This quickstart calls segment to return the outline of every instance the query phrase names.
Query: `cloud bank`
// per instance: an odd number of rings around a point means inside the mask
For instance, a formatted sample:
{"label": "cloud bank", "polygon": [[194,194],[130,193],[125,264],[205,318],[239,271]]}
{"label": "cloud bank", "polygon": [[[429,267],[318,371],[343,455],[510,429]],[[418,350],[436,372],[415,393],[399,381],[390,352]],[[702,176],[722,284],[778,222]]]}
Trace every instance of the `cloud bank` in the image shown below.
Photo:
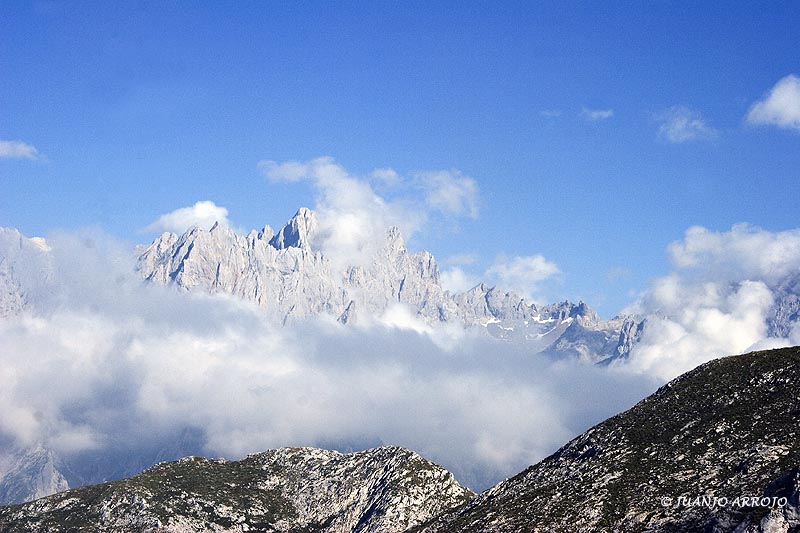
{"label": "cloud bank", "polygon": [[126,249],[97,234],[49,236],[57,277],[64,282],[33,311],[0,323],[0,411],[0,441],[26,446],[43,440],[65,457],[104,453],[126,443],[135,448],[143,435],[167,448],[189,428],[200,433],[199,446],[181,452],[233,457],[273,447],[311,445],[348,450],[384,444],[405,445],[444,465],[471,486],[480,490],[546,456],[576,433],[626,407],[656,387],[649,377],[534,357],[518,346],[456,329],[417,327],[409,311],[391,308],[370,326],[350,327],[322,317],[281,328],[273,324],[256,306],[222,295],[200,295],[142,283],[125,268]]}
{"label": "cloud bank", "polygon": [[753,125],[772,125],[788,129],[800,130],[800,77],[793,75],[788,75],[777,82],[773,88],[763,98],[752,105],[746,117],[746,122]]}
{"label": "cloud bank", "polygon": [[[786,280],[800,277],[800,230],[772,232],[744,224],[721,233],[695,226],[668,248],[674,270],[653,282],[631,311],[647,316],[643,336],[628,358],[608,368],[532,355],[525,347],[458,328],[434,327],[420,322],[410,310],[397,303],[374,320],[347,327],[326,316],[277,327],[257,306],[223,294],[203,295],[143,283],[131,271],[131,248],[96,232],[48,235],[51,261],[48,290],[35,293],[35,305],[19,316],[0,321],[0,442],[6,451],[43,442],[67,459],[84,457],[91,464],[136,456],[143,448],[235,458],[248,453],[281,446],[319,446],[348,451],[387,443],[409,447],[442,464],[474,489],[483,489],[539,460],[589,426],[633,404],[665,381],[714,357],[800,342],[800,327],[796,324],[784,338],[769,338],[768,320]],[[535,284],[558,273],[557,266],[538,255],[499,261],[492,267],[499,276]],[[454,268],[471,264],[473,257],[453,257]],[[181,446],[187,432],[195,437]]]}
{"label": "cloud bank", "polygon": [[778,299],[783,295],[781,288],[786,281],[800,277],[800,230],[771,232],[745,224],[739,224],[724,232],[714,232],[702,227],[693,227],[687,230],[684,238],[669,245],[668,252],[674,270],[666,276],[654,280],[639,302],[629,310],[647,317],[643,337],[623,366],[668,380],[702,363],[720,356],[800,343],[800,336],[797,330],[787,338],[769,338],[768,323]]}

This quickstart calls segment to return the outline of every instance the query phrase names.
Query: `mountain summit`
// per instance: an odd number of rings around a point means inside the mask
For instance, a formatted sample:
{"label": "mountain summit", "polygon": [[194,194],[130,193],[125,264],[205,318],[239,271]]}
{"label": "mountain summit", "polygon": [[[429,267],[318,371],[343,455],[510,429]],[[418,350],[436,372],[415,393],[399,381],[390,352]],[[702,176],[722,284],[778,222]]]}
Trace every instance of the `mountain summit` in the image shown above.
{"label": "mountain summit", "polygon": [[291,247],[306,249],[310,249],[310,241],[317,227],[317,222],[315,214],[309,208],[300,208],[297,212],[278,233],[270,240],[270,244],[277,249],[283,249]]}

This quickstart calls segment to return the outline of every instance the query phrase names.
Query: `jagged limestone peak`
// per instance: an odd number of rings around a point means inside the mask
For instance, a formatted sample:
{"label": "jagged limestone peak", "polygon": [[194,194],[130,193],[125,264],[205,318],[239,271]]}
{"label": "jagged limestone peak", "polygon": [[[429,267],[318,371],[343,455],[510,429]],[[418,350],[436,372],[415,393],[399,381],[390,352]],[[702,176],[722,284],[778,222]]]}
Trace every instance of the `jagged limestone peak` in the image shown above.
{"label": "jagged limestone peak", "polygon": [[317,221],[316,216],[309,208],[300,208],[296,213],[277,234],[270,240],[270,244],[278,249],[282,249],[293,247],[304,249],[310,249],[311,240],[317,228]]}

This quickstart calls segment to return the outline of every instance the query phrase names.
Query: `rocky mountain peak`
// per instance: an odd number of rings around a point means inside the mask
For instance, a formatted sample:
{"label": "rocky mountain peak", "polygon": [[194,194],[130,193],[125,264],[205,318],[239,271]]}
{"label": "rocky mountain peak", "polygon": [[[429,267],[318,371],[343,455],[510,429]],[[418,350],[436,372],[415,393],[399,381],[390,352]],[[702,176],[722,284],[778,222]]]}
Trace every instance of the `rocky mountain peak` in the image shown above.
{"label": "rocky mountain peak", "polygon": [[316,216],[309,208],[300,208],[297,212],[275,236],[270,240],[270,244],[277,249],[282,249],[293,247],[309,250],[311,239],[317,228],[317,221]]}
{"label": "rocky mountain peak", "polygon": [[273,238],[275,234],[273,229],[269,225],[265,225],[262,230],[260,230],[257,234],[258,239],[263,240],[269,242]]}
{"label": "rocky mountain peak", "polygon": [[407,253],[403,237],[399,228],[394,226],[388,229],[386,233],[385,245],[385,249],[388,256],[394,258]]}
{"label": "rocky mountain peak", "polygon": [[574,318],[580,318],[584,324],[591,324],[599,322],[601,320],[599,316],[588,304],[581,300],[580,300],[578,304],[571,309],[570,316]]}

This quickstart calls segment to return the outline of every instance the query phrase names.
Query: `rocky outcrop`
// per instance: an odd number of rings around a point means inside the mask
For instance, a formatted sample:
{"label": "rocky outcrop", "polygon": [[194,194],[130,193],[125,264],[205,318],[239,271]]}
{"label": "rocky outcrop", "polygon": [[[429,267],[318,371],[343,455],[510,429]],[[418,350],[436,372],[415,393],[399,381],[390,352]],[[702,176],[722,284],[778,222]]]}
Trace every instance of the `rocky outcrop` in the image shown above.
{"label": "rocky outcrop", "polygon": [[252,455],[243,460],[231,462],[190,457],[171,463],[162,463],[132,478],[72,490],[20,506],[0,508],[0,532],[58,532],[75,531],[120,532],[177,532],[234,531],[390,533],[401,532],[471,499],[474,495],[456,482],[450,473],[414,453],[399,447],[384,447],[346,455],[312,448],[285,448]]}
{"label": "rocky outcrop", "polygon": [[798,502],[798,469],[800,465],[800,393],[800,348],[796,347],[717,359],[677,378],[628,411],[611,418],[578,436],[550,457],[480,495],[477,499],[414,531],[420,532],[577,532],[638,531],[672,533],[691,531],[738,532],[792,532],[800,529],[800,506]]}

